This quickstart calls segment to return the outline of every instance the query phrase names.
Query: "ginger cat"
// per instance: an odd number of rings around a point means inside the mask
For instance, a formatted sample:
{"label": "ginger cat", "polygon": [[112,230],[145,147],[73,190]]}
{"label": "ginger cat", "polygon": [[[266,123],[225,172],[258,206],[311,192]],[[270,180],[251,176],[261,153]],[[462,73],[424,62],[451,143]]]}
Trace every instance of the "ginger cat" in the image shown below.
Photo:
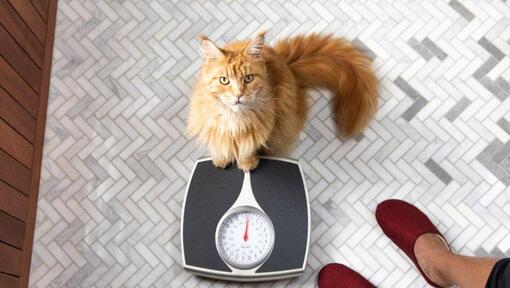
{"label": "ginger cat", "polygon": [[334,114],[339,133],[343,136],[350,136],[361,132],[373,116],[377,108],[377,80],[370,66],[370,60],[361,52],[344,39],[314,34],[283,39],[272,48],[264,44],[264,33],[260,33],[252,40],[232,42],[222,48],[218,47],[205,36],[201,36],[201,47],[205,60],[191,99],[188,123],[188,133],[192,136],[196,136],[201,143],[208,145],[214,166],[223,168],[235,161],[239,169],[247,171],[253,169],[258,165],[260,152],[268,155],[285,156],[289,154],[304,125],[309,108],[306,92],[308,88],[327,88],[334,93]]}

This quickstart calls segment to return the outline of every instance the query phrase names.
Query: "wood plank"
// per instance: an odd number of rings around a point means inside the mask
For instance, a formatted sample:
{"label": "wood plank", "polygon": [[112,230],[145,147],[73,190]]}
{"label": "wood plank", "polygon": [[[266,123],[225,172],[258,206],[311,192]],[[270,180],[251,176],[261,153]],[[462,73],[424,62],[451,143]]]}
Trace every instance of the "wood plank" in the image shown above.
{"label": "wood plank", "polygon": [[21,265],[22,251],[6,244],[0,242],[0,272],[8,273],[9,274],[19,276],[21,269]]}
{"label": "wood plank", "polygon": [[2,88],[0,86],[0,118],[10,124],[15,130],[26,138],[29,142],[33,143],[35,138],[35,130],[36,122],[34,118],[18,103]]}
{"label": "wood plank", "polygon": [[43,62],[44,52],[44,47],[42,44],[23,21],[21,17],[17,13],[7,0],[0,0],[0,22],[13,37],[34,61],[40,68]]}
{"label": "wood plank", "polygon": [[30,271],[35,223],[37,208],[37,204],[40,182],[40,177],[44,137],[48,98],[50,81],[53,46],[57,8],[57,0],[51,0],[48,17],[48,21],[47,40],[44,61],[40,104],[38,113],[36,133],[36,141],[34,147],[34,153],[31,183],[31,190],[29,200],[28,212],[26,224],[25,242],[23,252],[22,272],[20,276],[20,287],[27,287]]}
{"label": "wood plank", "polygon": [[30,0],[32,4],[36,9],[41,16],[46,23],[48,19],[49,0]]}
{"label": "wood plank", "polygon": [[37,117],[37,113],[39,100],[39,97],[36,93],[7,62],[4,58],[0,56],[0,87],[2,87],[26,110],[34,117]]}
{"label": "wood plank", "polygon": [[4,151],[0,149],[0,167],[6,167],[9,169],[0,169],[0,179],[12,186],[24,194],[28,196],[30,193],[31,171],[25,167],[20,163],[13,158]]}
{"label": "wood plank", "polygon": [[20,279],[17,277],[16,277],[2,273],[0,271],[0,287],[9,288],[15,288],[20,287]]}
{"label": "wood plank", "polygon": [[18,13],[21,17],[38,39],[41,43],[45,43],[46,33],[46,24],[41,17],[33,5],[28,1],[13,0],[9,0],[11,5]]}
{"label": "wood plank", "polygon": [[41,72],[38,66],[36,65],[11,36],[7,30],[0,24],[0,39],[2,39],[2,45],[0,45],[0,54],[22,77],[37,93],[40,89],[41,81]]}
{"label": "wood plank", "polygon": [[25,223],[11,216],[4,212],[0,211],[0,241],[1,241],[15,247],[22,249],[24,241],[25,231]]}
{"label": "wood plank", "polygon": [[18,161],[26,167],[30,169],[32,168],[33,146],[15,130],[4,121],[5,120],[0,119],[0,135],[3,135],[0,138],[0,148],[9,154]]}
{"label": "wood plank", "polygon": [[22,221],[26,221],[27,212],[28,206],[28,200],[27,196],[18,191],[4,182],[5,181],[0,180],[0,210],[1,210],[21,220]]}

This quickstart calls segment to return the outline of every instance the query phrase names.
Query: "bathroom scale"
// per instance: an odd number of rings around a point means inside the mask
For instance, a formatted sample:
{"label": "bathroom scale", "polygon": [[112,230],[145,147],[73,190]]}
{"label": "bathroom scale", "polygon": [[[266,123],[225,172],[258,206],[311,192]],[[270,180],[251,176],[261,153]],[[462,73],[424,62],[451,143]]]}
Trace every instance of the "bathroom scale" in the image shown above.
{"label": "bathroom scale", "polygon": [[308,195],[302,170],[298,161],[279,158],[262,157],[257,168],[249,172],[244,172],[233,165],[225,169],[221,169],[214,167],[210,158],[201,159],[196,162],[188,184],[183,206],[181,221],[181,248],[184,269],[201,276],[225,280],[242,281],[265,281],[295,277],[303,274],[306,264],[310,238],[310,211]]}

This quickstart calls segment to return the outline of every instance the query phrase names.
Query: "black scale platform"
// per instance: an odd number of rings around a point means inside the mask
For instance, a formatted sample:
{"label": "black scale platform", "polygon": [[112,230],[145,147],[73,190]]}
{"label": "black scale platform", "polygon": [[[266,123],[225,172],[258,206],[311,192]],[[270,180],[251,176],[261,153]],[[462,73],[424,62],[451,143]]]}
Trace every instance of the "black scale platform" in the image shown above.
{"label": "black scale platform", "polygon": [[[259,166],[250,172],[252,190],[257,202],[273,223],[275,231],[275,243],[272,253],[262,265],[255,272],[254,279],[259,275],[263,278],[275,278],[270,276],[275,272],[293,271],[300,275],[304,270],[309,239],[309,204],[303,176],[299,164],[294,161],[282,159],[261,159]],[[222,260],[216,248],[215,241],[215,233],[219,220],[234,203],[239,195],[243,183],[244,173],[235,167],[220,169],[213,166],[211,160],[199,160],[196,165],[191,178],[186,196],[181,227],[183,262],[186,269],[205,276],[233,279],[227,275],[233,272]],[[225,277],[215,277],[223,274]]]}

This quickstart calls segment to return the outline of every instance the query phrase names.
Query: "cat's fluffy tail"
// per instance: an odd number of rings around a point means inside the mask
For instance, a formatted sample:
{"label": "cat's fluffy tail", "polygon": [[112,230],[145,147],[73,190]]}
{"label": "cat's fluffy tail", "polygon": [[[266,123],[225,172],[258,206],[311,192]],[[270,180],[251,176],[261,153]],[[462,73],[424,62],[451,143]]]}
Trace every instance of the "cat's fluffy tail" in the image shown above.
{"label": "cat's fluffy tail", "polygon": [[344,39],[315,34],[301,36],[280,40],[275,47],[276,52],[285,58],[292,71],[297,79],[298,85],[302,88],[326,88],[334,92],[334,107],[335,117],[339,131],[344,136],[350,136],[361,132],[373,116],[377,108],[378,97],[377,92],[377,80],[370,66],[370,60],[360,51]]}

